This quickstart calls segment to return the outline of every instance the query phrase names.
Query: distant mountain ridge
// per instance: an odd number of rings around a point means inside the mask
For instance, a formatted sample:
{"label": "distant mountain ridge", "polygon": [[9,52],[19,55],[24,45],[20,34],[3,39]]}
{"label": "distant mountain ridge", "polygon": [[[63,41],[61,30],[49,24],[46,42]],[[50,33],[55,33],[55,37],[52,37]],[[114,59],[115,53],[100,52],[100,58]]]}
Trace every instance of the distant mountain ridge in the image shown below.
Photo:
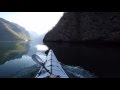
{"label": "distant mountain ridge", "polygon": [[26,29],[17,24],[12,22],[10,22],[2,18],[0,18],[0,41],[24,41],[28,40],[26,41],[31,40],[30,37],[29,33],[25,30]]}

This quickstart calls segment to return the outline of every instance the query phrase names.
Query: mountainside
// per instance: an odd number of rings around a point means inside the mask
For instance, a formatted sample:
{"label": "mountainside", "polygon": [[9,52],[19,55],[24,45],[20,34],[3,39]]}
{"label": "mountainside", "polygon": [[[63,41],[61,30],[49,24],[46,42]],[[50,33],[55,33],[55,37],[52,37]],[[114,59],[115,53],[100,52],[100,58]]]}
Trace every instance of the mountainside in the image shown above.
{"label": "mountainside", "polygon": [[88,41],[101,42],[120,42],[120,12],[67,12],[69,13],[64,13],[63,17],[61,19],[58,23],[51,31],[47,33],[44,39],[44,41],[54,41],[71,42],[84,42]]}
{"label": "mountainside", "polygon": [[0,18],[0,41],[19,41],[23,40],[21,41],[25,40],[23,41],[30,40],[30,36],[28,32],[22,27],[14,23],[8,21],[4,19]]}

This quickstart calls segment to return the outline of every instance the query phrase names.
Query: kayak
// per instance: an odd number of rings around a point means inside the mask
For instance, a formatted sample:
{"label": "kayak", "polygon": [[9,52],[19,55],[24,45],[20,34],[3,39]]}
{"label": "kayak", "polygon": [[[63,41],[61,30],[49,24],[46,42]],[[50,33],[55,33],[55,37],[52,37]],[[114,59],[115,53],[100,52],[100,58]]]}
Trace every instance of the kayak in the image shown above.
{"label": "kayak", "polygon": [[[38,53],[36,54],[32,57],[34,61],[35,61],[41,65],[41,67],[35,78],[48,78],[50,76],[54,76],[52,77],[57,76],[59,78],[69,78],[67,74],[65,72],[60,63],[57,59],[53,51],[51,50],[49,50],[49,52],[47,56],[46,57],[46,61],[45,58],[41,58],[40,54]],[[41,61],[42,59],[42,63]]]}

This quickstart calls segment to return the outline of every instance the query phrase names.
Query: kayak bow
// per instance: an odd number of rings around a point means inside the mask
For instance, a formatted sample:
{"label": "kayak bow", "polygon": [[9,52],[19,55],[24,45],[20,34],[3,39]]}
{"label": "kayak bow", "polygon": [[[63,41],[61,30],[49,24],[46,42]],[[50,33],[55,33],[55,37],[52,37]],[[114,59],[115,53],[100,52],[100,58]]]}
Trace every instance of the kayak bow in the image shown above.
{"label": "kayak bow", "polygon": [[69,78],[63,69],[60,63],[57,59],[55,55],[52,50],[50,50],[46,58],[46,60],[43,60],[39,54],[38,53],[33,55],[32,57],[35,62],[41,65],[41,67],[38,73],[35,78],[44,78],[48,77],[55,78],[53,77],[64,78]]}

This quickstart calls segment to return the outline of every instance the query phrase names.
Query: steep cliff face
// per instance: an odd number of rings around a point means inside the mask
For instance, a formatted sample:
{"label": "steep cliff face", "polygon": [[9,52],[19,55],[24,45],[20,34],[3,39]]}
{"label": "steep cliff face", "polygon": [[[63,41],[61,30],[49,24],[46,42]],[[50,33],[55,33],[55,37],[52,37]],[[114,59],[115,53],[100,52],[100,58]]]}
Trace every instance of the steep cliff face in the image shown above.
{"label": "steep cliff face", "polygon": [[0,18],[0,41],[13,41],[26,40],[30,40],[30,36],[28,32],[22,27],[14,23],[8,21],[4,19]]}
{"label": "steep cliff face", "polygon": [[67,12],[69,13],[64,13],[63,17],[61,19],[58,23],[51,31],[47,33],[44,39],[44,41],[54,41],[71,42],[84,42],[88,41],[103,42],[120,42],[120,12]]}

